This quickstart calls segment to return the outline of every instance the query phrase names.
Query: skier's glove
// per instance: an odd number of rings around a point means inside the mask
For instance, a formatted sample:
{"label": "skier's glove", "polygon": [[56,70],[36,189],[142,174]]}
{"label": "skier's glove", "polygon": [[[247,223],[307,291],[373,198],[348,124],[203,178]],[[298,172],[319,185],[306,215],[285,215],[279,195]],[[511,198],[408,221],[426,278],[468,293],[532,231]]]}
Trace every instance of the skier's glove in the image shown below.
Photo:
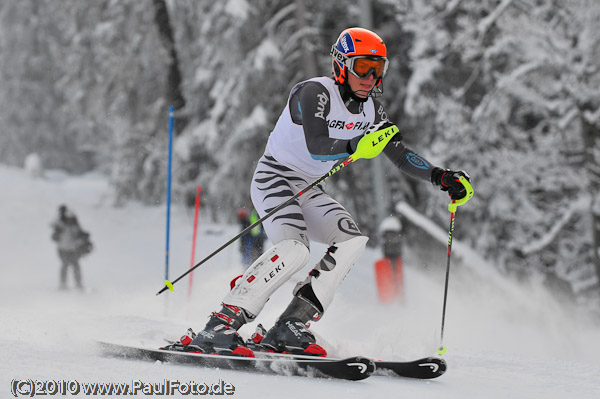
{"label": "skier's glove", "polygon": [[445,170],[437,167],[433,169],[431,176],[431,180],[434,185],[439,186],[442,191],[447,191],[449,194],[452,200],[459,200],[463,198],[467,195],[467,191],[464,185],[459,180],[460,176],[464,176],[467,181],[470,182],[470,177],[465,171],[457,171]]}
{"label": "skier's glove", "polygon": [[[363,135],[355,137],[348,142],[347,148],[347,152],[351,155],[355,153],[359,142],[364,138],[366,134],[385,129],[389,127],[395,125],[388,120],[385,120],[376,125],[373,126]],[[402,135],[398,131],[391,140],[391,142],[398,141],[402,141]]]}

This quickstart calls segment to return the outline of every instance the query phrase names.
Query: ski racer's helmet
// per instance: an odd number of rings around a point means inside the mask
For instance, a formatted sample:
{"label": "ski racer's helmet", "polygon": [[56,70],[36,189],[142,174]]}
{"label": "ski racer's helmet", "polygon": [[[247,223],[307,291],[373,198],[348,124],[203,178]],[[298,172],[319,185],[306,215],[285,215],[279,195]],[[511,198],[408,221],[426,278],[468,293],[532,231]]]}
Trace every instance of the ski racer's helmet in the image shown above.
{"label": "ski racer's helmet", "polygon": [[352,73],[359,78],[363,78],[373,74],[377,79],[375,87],[380,85],[388,67],[387,51],[386,46],[382,39],[375,33],[364,28],[354,27],[345,30],[341,33],[336,42],[332,47],[330,53],[333,59],[332,61],[334,80],[341,85],[348,85],[347,80],[348,73]]}

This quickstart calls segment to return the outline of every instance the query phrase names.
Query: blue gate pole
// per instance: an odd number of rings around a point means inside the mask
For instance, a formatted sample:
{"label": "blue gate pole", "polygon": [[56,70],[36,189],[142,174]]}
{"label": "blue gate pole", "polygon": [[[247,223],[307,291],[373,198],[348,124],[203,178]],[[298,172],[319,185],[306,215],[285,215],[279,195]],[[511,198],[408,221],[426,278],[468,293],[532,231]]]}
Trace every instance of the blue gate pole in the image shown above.
{"label": "blue gate pole", "polygon": [[167,206],[166,229],[166,240],[165,263],[165,280],[169,280],[169,253],[170,231],[170,216],[171,194],[171,180],[172,158],[173,125],[173,116],[174,108],[172,105],[169,109],[169,134],[168,157],[167,186]]}

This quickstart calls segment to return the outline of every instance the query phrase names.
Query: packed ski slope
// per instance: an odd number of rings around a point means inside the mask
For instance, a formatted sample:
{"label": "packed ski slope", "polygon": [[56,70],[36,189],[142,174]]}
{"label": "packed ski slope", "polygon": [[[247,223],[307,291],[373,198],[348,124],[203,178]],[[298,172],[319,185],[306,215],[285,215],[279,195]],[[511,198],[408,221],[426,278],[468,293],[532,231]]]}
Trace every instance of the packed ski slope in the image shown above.
{"label": "packed ski slope", "polygon": [[[111,207],[109,187],[103,178],[94,174],[76,178],[54,171],[46,172],[43,179],[30,177],[24,170],[0,166],[0,230],[2,282],[0,288],[0,343],[2,350],[0,397],[11,397],[12,380],[101,382],[161,384],[168,380],[213,384],[221,380],[234,386],[236,398],[431,398],[596,398],[600,389],[600,330],[581,313],[565,308],[540,288],[508,284],[494,273],[473,272],[457,263],[451,275],[445,337],[449,371],[437,380],[419,381],[376,376],[357,382],[265,375],[99,357],[93,341],[101,340],[157,347],[164,338],[177,339],[189,326],[199,330],[228,289],[230,279],[241,272],[237,246],[230,247],[193,273],[193,291],[188,293],[188,280],[181,280],[172,292],[154,295],[163,285],[165,262],[165,206],[147,207],[132,203],[122,208]],[[386,307],[377,303],[372,264],[380,255],[379,250],[368,250],[344,283],[326,317],[312,327],[324,346],[337,355],[358,355],[405,360],[433,354],[439,343],[444,266],[420,262],[418,253],[407,256],[405,271],[406,293],[404,300]],[[84,228],[90,231],[97,249],[82,261],[86,292],[58,291],[58,258],[52,241],[50,224],[62,202],[73,208]],[[172,280],[190,266],[193,214],[182,208],[175,197],[171,225],[170,276]],[[215,225],[201,212],[196,258],[197,262],[238,232],[236,225]],[[292,281],[270,300],[259,320],[269,328],[291,296]],[[314,246],[312,263],[322,255],[324,247]],[[248,325],[240,331],[247,337],[256,326]],[[432,244],[432,251],[445,250]]]}

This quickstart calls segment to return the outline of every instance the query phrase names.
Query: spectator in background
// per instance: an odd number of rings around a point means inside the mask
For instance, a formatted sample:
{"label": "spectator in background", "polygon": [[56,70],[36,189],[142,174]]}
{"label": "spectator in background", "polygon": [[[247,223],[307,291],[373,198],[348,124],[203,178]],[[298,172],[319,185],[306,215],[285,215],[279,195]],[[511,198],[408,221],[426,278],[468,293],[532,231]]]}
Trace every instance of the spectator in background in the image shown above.
{"label": "spectator in background", "polygon": [[[251,236],[250,245],[250,263],[248,263],[247,267],[251,265],[264,251],[264,243],[266,234],[261,223],[252,229],[251,228],[249,235]],[[251,225],[258,221],[260,217],[254,208],[250,214],[249,223]]]}
{"label": "spectator in background", "polygon": [[379,231],[383,250],[383,258],[375,262],[375,275],[379,301],[382,303],[389,303],[393,301],[397,298],[402,298],[404,291],[403,266],[402,253],[402,225],[399,217],[393,214],[382,220],[379,227]]}
{"label": "spectator in background", "polygon": [[[262,225],[258,225],[242,236],[240,243],[240,250],[242,257],[242,263],[245,269],[249,267],[263,252],[264,248],[265,233]],[[249,215],[246,209],[242,208],[238,210],[238,222],[240,226],[240,230],[242,231],[252,224],[256,222],[259,218],[257,211],[254,208]]]}
{"label": "spectator in background", "polygon": [[381,221],[379,228],[385,258],[394,259],[402,257],[402,243],[401,239],[402,225],[398,216],[390,215]]}
{"label": "spectator in background", "polygon": [[[240,249],[242,261],[242,265],[246,268],[253,263],[252,262],[250,253],[251,247],[251,235],[248,233],[242,236],[240,240]],[[250,226],[250,221],[248,213],[246,209],[240,208],[237,213],[238,221],[240,228],[240,232]]]}
{"label": "spectator in background", "polygon": [[59,214],[58,218],[52,225],[53,228],[52,239],[57,244],[58,254],[61,261],[60,280],[60,289],[67,289],[67,274],[70,267],[72,268],[76,287],[83,290],[81,271],[79,261],[81,257],[91,252],[93,247],[88,233],[81,228],[76,217],[65,205],[61,205],[58,210]]}

